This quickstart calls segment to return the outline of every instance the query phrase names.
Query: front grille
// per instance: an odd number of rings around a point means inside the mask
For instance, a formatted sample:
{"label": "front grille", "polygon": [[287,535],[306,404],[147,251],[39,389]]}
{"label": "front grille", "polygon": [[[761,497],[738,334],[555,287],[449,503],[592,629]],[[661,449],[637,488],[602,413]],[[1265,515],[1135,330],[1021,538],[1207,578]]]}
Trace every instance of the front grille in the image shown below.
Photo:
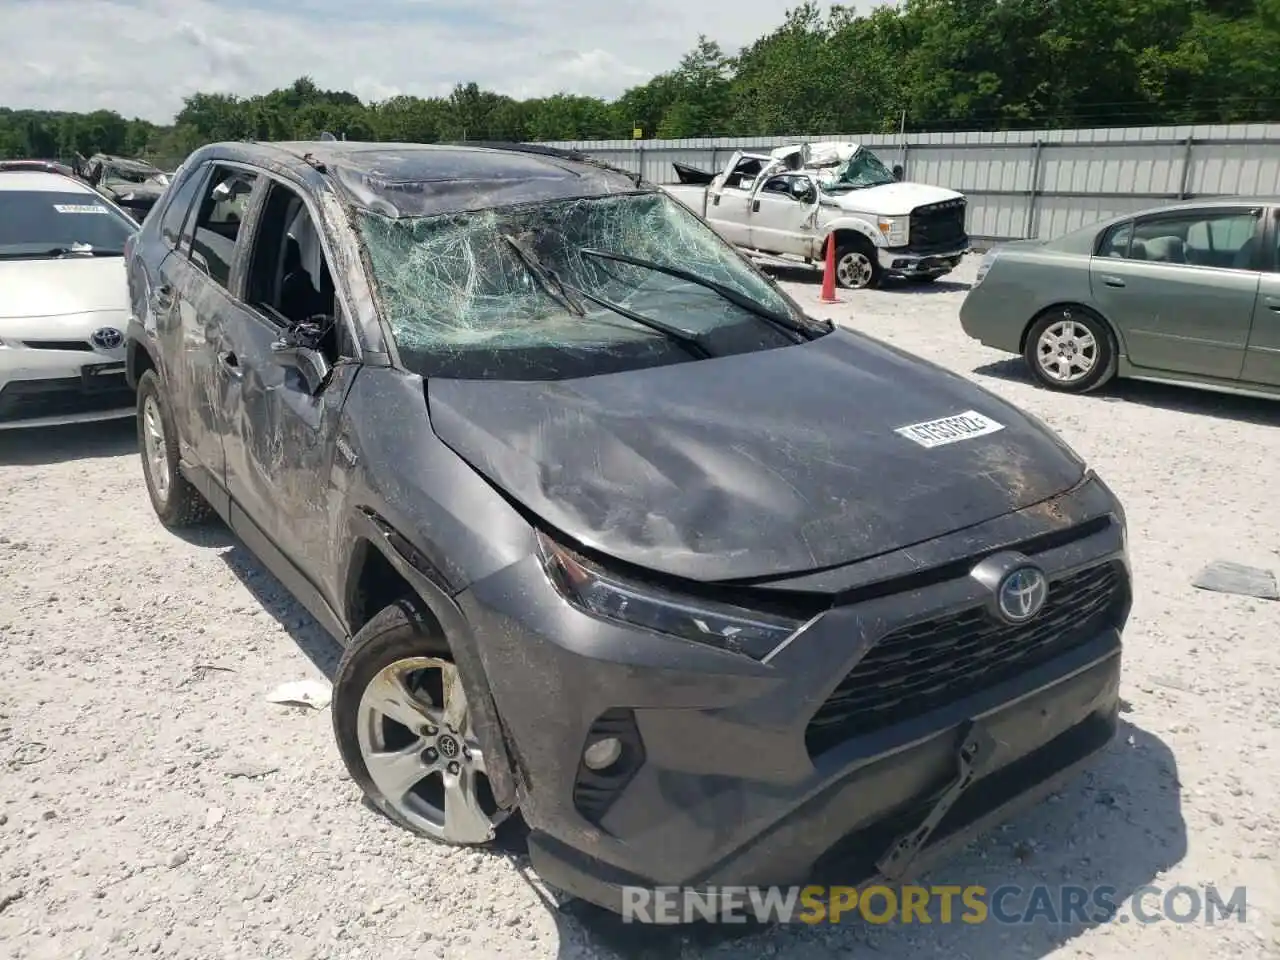
{"label": "front grille", "polygon": [[93,378],[93,388],[87,388],[80,377],[10,382],[0,391],[0,422],[12,422],[45,417],[73,416],[78,414],[102,412],[132,406],[135,401],[134,392],[128,387],[123,373],[115,374],[101,374]]}
{"label": "front grille", "polygon": [[1112,618],[1126,591],[1120,566],[1106,562],[1052,582],[1044,610],[1028,624],[1012,625],[996,620],[983,606],[910,625],[882,637],[844,679],[811,720],[806,731],[806,744],[812,756],[852,737],[876,731],[989,689],[1090,640]]}
{"label": "front grille", "polygon": [[88,341],[78,340],[23,340],[24,346],[34,349],[79,351],[90,352],[94,349]]}
{"label": "front grille", "polygon": [[958,198],[920,207],[912,211],[909,222],[909,245],[911,249],[921,251],[952,249],[968,242],[965,227],[967,203],[964,199]]}

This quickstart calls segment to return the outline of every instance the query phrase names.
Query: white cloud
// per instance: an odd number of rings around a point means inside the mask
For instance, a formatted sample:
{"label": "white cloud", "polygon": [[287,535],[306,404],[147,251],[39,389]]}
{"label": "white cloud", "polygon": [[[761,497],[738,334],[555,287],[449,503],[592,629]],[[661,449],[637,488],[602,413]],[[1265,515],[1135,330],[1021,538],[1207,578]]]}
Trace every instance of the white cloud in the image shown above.
{"label": "white cloud", "polygon": [[587,0],[492,0],[482,7],[463,0],[274,0],[280,7],[258,0],[96,0],[90,3],[59,3],[48,0],[0,0],[0,105],[21,108],[77,110],[109,109],[166,123],[193,92],[261,93],[308,74],[323,88],[350,90],[365,99],[380,99],[400,93],[428,96],[447,93],[455,83],[475,82],[488,89],[523,97],[569,92],[610,97],[674,65],[703,32],[732,52],[781,23],[786,7],[777,0],[741,0],[729,7],[675,0],[645,0],[618,4]]}

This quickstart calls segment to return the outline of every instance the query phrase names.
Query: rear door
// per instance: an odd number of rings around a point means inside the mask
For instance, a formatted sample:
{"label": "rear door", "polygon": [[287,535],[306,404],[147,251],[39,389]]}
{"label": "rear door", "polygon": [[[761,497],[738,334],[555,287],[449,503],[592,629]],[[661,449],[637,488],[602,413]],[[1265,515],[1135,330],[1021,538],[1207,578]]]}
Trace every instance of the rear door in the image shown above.
{"label": "rear door", "polygon": [[1260,207],[1225,204],[1149,215],[1118,225],[1101,238],[1098,251],[1091,263],[1091,283],[1094,300],[1105,315],[1120,328],[1131,363],[1142,368],[1236,380],[1241,374],[1259,286],[1264,226]]}
{"label": "rear door", "polygon": [[253,172],[235,166],[212,164],[208,175],[202,178],[192,214],[185,219],[176,249],[161,263],[157,324],[163,355],[168,359],[167,394],[179,435],[183,458],[209,475],[220,486],[225,486],[225,462],[222,437],[226,424],[220,397],[225,358],[220,348],[222,318],[233,301],[229,292],[239,239],[241,217],[257,176]]}
{"label": "rear door", "polygon": [[707,189],[706,221],[725,239],[738,246],[746,246],[749,242],[748,217],[750,189],[743,186],[744,178],[754,176],[754,172],[762,165],[758,159],[746,157],[737,152],[726,166],[727,174]]}
{"label": "rear door", "polygon": [[[344,398],[360,366],[346,300],[335,288],[331,256],[319,224],[318,212],[297,185],[264,174],[262,199],[247,224],[253,240],[247,250],[246,269],[222,324],[223,350],[230,358],[223,403],[228,421],[226,433],[227,480],[233,507],[233,525],[301,599],[314,590],[332,607],[341,609],[340,585],[324,579],[339,567],[333,560],[348,460],[334,458]],[[302,323],[324,332],[317,342],[331,373],[319,381],[311,379],[275,346]]]}
{"label": "rear door", "polygon": [[1268,218],[1267,236],[1265,242],[1267,253],[1264,271],[1261,275],[1259,293],[1254,312],[1241,379],[1246,382],[1280,388],[1280,209],[1273,209]]}

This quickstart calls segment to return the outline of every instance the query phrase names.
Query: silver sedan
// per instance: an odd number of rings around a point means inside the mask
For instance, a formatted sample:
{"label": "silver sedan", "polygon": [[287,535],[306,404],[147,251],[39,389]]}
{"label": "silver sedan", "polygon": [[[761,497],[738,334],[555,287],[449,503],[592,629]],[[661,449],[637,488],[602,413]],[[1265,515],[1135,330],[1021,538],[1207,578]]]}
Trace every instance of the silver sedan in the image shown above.
{"label": "silver sedan", "polygon": [[1233,197],[1164,206],[1116,217],[1049,241],[1023,240],[999,245],[988,252],[960,311],[961,326],[969,336],[993,348],[1022,355],[1035,379],[1047,388],[1071,392],[1094,391],[1116,376],[1197,386],[1234,393],[1280,398],[1280,199]]}

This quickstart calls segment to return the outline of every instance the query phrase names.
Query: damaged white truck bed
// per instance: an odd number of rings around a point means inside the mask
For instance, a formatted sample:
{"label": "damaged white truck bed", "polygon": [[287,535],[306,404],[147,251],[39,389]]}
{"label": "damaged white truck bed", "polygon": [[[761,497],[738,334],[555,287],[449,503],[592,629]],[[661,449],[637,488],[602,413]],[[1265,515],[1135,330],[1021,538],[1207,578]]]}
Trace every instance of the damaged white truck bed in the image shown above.
{"label": "damaged white truck bed", "polygon": [[[900,181],[870,150],[853,143],[828,142],[781,147],[769,153],[735,152],[721,171],[704,184],[665,185],[661,188],[698,214],[723,237],[741,248],[775,257],[822,261],[828,237],[835,239],[837,283],[846,288],[875,287],[887,276],[931,281],[954,270],[970,246],[965,223],[967,200],[962,194],[938,186]],[[698,175],[684,167],[681,178]]]}

